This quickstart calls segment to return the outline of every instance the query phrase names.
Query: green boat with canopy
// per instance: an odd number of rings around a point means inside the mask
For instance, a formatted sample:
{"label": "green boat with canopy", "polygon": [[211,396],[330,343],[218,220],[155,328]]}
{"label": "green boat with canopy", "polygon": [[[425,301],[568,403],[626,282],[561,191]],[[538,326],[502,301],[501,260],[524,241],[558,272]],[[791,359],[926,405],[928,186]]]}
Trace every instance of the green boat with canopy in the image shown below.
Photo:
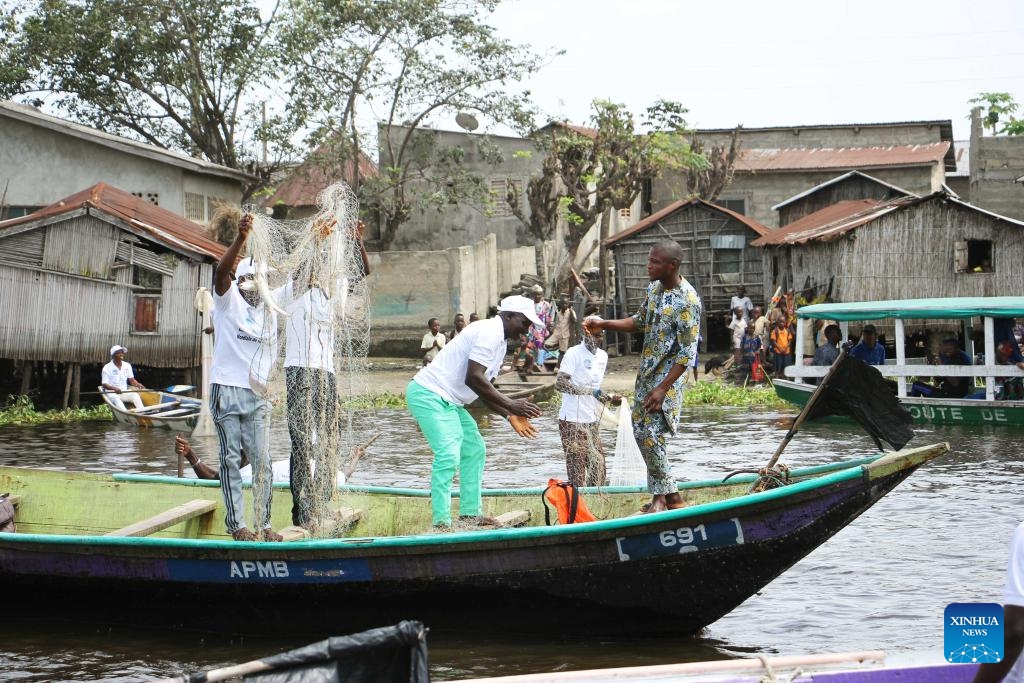
{"label": "green boat with canopy", "polygon": [[[844,340],[849,338],[849,323],[883,321],[883,326],[894,333],[896,357],[877,367],[883,375],[894,381],[899,399],[917,423],[958,424],[989,424],[1009,426],[1024,426],[1024,401],[1002,399],[999,386],[1003,381],[1024,376],[1024,371],[1012,364],[997,364],[995,350],[999,341],[997,333],[1013,328],[1013,319],[1024,318],[1024,297],[958,297],[813,304],[797,309],[796,358],[812,355],[814,350],[803,348],[805,326],[816,320],[836,322],[841,328]],[[949,321],[948,334],[962,333],[966,353],[973,359],[977,353],[983,353],[984,363],[980,365],[929,365],[926,357],[907,357],[906,331],[917,326],[935,329],[942,321]],[[776,393],[783,399],[799,405],[806,403],[816,386],[807,380],[824,376],[829,367],[798,364],[785,369],[786,378],[774,381]],[[984,382],[984,387],[976,387],[964,398],[912,396],[909,391],[914,379],[925,380],[939,377],[966,377]],[[973,339],[978,324],[985,334],[982,348],[975,349]]]}

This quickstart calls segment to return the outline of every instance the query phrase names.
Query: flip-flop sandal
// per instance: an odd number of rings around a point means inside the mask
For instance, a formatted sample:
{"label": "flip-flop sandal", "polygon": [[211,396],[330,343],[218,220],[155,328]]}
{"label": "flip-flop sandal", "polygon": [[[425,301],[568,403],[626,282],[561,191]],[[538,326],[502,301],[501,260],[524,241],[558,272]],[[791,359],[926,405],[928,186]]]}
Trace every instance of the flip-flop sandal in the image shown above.
{"label": "flip-flop sandal", "polygon": [[646,503],[641,506],[639,511],[642,513],[647,513],[651,510],[652,503],[648,502],[649,503]]}

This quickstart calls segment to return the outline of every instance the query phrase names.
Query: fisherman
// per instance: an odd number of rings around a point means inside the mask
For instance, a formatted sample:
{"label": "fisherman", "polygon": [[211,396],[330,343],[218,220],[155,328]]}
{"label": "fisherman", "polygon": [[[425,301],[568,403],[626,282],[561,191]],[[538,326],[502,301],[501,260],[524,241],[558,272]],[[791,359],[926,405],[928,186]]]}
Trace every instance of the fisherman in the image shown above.
{"label": "fisherman", "polygon": [[419,371],[407,386],[406,401],[433,453],[431,484],[432,523],[436,529],[451,529],[451,487],[457,470],[460,477],[459,514],[462,522],[493,526],[494,519],[481,516],[481,490],[486,452],[485,444],[475,420],[464,407],[478,398],[491,410],[506,418],[519,436],[534,438],[538,432],[528,420],[542,415],[539,407],[525,399],[511,400],[497,390],[491,382],[498,374],[507,349],[507,340],[516,339],[533,325],[542,324],[532,301],[522,296],[509,296],[501,301],[496,317],[470,325],[440,351],[434,361]]}
{"label": "fisherman", "polygon": [[[132,365],[124,360],[127,348],[120,345],[113,345],[110,350],[111,361],[102,367],[101,376],[102,388],[108,392],[113,392],[114,396],[109,396],[111,402],[121,409],[126,409],[124,402],[131,403],[135,409],[142,409],[144,405],[139,394],[135,390],[145,390],[144,386],[135,379]],[[134,390],[129,391],[129,386]]]}
{"label": "fisherman", "polygon": [[634,434],[648,469],[648,487],[653,499],[642,508],[642,512],[655,512],[683,507],[683,502],[671,473],[666,452],[666,435],[676,433],[683,397],[683,375],[697,351],[699,324],[701,316],[701,302],[696,290],[679,274],[679,267],[684,255],[682,248],[674,240],[662,240],[650,249],[646,272],[650,280],[645,299],[636,314],[629,318],[614,320],[589,317],[584,320],[584,331],[592,334],[600,330],[611,330],[619,332],[644,332],[644,340],[635,387],[635,401],[632,414]]}
{"label": "fisherman", "polygon": [[[252,228],[252,215],[246,214],[238,223],[237,235],[217,264],[213,296],[214,314],[218,332],[215,336],[209,404],[218,435],[220,450],[219,478],[225,503],[227,531],[237,541],[281,541],[282,537],[271,528],[272,467],[266,444],[266,422],[270,404],[254,390],[253,379],[262,390],[268,373],[264,364],[274,359],[277,333],[276,315],[263,301],[254,281],[258,268],[266,268],[249,257],[240,262],[232,280],[232,268],[247,240]],[[248,454],[253,466],[255,519],[257,532],[250,530],[245,523],[240,471],[242,449]]]}

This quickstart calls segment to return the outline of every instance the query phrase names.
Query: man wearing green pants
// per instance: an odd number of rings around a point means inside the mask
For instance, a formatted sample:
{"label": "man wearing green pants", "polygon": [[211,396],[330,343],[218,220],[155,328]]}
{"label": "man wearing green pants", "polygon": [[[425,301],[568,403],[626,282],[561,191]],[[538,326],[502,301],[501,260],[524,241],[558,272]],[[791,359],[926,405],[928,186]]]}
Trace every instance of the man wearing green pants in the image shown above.
{"label": "man wearing green pants", "polygon": [[492,519],[481,516],[481,489],[486,452],[484,441],[474,420],[464,407],[478,398],[490,409],[506,418],[517,433],[531,439],[538,434],[527,418],[541,416],[539,407],[525,400],[511,400],[499,392],[490,382],[498,374],[506,352],[508,339],[517,339],[533,325],[541,324],[532,301],[522,296],[509,296],[501,301],[496,317],[472,323],[442,349],[431,363],[419,371],[410,382],[406,391],[407,404],[434,454],[431,483],[432,521],[435,528],[451,528],[451,488],[456,471],[460,471],[460,521],[481,525],[494,524]]}

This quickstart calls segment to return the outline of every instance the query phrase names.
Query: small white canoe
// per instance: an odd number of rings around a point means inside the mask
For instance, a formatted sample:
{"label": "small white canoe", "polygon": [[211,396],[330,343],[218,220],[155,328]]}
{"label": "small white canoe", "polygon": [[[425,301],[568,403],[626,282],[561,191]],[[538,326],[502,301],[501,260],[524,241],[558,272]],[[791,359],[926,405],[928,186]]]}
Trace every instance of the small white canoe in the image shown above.
{"label": "small white canoe", "polygon": [[202,405],[202,400],[154,390],[137,391],[144,404],[144,408],[131,408],[125,405],[119,405],[111,398],[118,395],[103,390],[100,386],[100,393],[117,422],[147,428],[163,428],[182,431],[191,431],[196,425]]}

